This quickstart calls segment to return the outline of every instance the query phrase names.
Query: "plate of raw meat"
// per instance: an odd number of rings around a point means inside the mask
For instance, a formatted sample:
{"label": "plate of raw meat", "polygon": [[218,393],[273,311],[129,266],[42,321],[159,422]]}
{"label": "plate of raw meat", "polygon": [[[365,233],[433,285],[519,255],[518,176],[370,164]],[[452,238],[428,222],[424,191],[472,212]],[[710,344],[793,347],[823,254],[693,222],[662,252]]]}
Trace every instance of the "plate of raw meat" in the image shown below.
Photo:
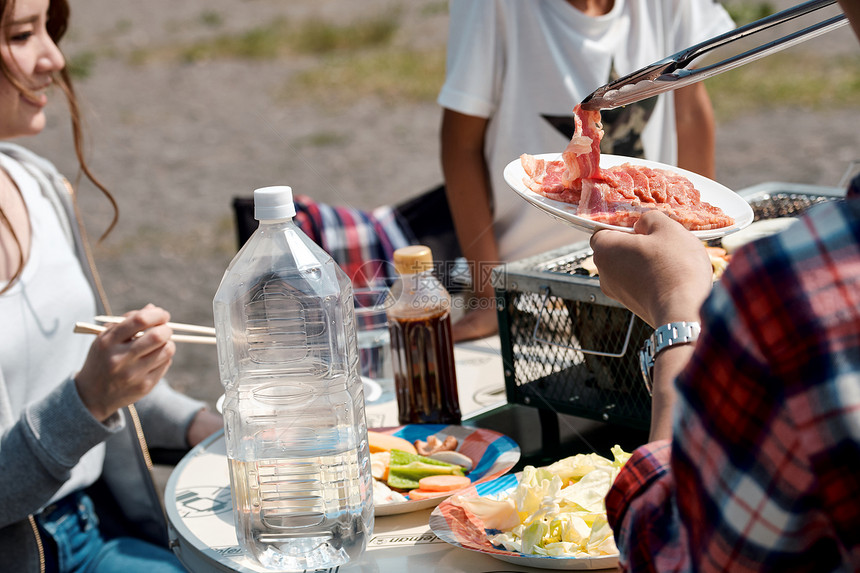
{"label": "plate of raw meat", "polygon": [[[564,163],[561,153],[548,153],[532,156],[526,155],[509,163],[504,170],[505,181],[525,200],[547,213],[569,224],[585,230],[612,229],[631,232],[634,222],[647,210],[658,209],[680,222],[702,240],[716,239],[744,228],[753,221],[753,211],[745,200],[727,187],[695,173],[661,163],[635,158],[611,155],[600,155],[600,174],[608,173],[609,184],[603,179],[589,179],[578,192],[564,188],[562,183],[553,181],[563,177]],[[653,187],[666,188],[668,194],[651,200],[636,194],[636,181],[641,181],[644,189],[653,193]],[[619,193],[615,185],[622,177],[629,187]],[[672,187],[683,190],[683,197],[671,198]],[[599,193],[612,195],[607,199],[594,196]],[[691,193],[689,184],[683,182],[681,178],[687,179],[695,192]],[[580,209],[587,203],[592,206],[590,210]],[[542,184],[542,193],[534,189]],[[630,179],[634,181],[633,188],[629,189]],[[696,191],[699,196],[698,205],[695,199]],[[669,198],[661,203],[660,198]]]}
{"label": "plate of raw meat", "polygon": [[525,154],[507,165],[504,171],[505,181],[527,201],[551,215],[577,227],[590,231],[605,228],[631,232],[636,221],[647,211],[659,210],[680,223],[702,240],[715,239],[742,229],[753,221],[753,211],[744,199],[729,189],[703,176],[675,167],[647,160],[613,155],[600,155],[600,143],[604,135],[599,111],[584,111],[577,105],[573,113],[575,132],[564,152],[538,155]]}

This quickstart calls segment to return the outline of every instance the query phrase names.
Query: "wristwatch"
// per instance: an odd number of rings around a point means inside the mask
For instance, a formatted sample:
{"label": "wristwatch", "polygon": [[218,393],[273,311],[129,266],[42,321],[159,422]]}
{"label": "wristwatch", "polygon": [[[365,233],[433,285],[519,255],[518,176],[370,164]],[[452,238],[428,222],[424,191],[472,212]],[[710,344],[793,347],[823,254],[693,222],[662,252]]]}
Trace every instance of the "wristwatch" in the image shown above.
{"label": "wristwatch", "polygon": [[645,342],[643,348],[639,353],[641,370],[649,396],[652,394],[652,378],[651,374],[655,361],[656,356],[665,349],[675,345],[694,343],[698,339],[701,327],[699,322],[674,322],[659,326]]}

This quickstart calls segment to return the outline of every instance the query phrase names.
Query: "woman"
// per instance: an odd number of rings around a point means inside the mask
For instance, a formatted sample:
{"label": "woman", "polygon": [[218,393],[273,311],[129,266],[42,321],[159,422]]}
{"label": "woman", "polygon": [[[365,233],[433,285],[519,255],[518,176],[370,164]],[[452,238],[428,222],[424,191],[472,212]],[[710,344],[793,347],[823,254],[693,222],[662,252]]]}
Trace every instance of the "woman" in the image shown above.
{"label": "woman", "polygon": [[[203,404],[173,391],[160,379],[169,367],[174,352],[167,312],[151,305],[127,314],[127,320],[110,328],[95,339],[73,333],[73,323],[107,311],[94,270],[86,255],[83,231],[76,219],[72,189],[49,162],[18,146],[0,142],[0,325],[0,489],[0,550],[5,571],[184,571],[167,547],[165,519],[148,470],[146,442],[171,449],[192,446],[220,426],[220,417],[203,409]],[[69,100],[77,153],[83,171],[93,180],[80,152],[81,136],[75,99],[57,42],[66,30],[69,14],[67,0],[0,0],[0,140],[37,134],[44,128],[48,88],[58,84]]]}

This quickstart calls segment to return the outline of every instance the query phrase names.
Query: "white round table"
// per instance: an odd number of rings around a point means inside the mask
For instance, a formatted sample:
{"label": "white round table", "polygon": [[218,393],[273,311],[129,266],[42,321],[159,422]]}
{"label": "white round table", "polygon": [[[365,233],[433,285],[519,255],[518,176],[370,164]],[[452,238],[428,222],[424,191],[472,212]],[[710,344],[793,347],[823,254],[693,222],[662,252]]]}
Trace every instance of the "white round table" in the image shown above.
{"label": "white round table", "polygon": [[[238,544],[234,527],[225,444],[222,431],[203,441],[184,457],[171,474],[165,490],[165,505],[168,521],[171,548],[189,571],[196,573],[225,572],[259,573],[270,572],[245,555]],[[412,573],[445,572],[459,573],[512,572],[515,568],[486,555],[453,547],[437,537],[428,526],[431,508],[404,514],[376,517],[374,532],[361,559],[345,566],[316,573],[383,573],[406,572]],[[538,569],[515,567],[516,571],[542,571]]]}

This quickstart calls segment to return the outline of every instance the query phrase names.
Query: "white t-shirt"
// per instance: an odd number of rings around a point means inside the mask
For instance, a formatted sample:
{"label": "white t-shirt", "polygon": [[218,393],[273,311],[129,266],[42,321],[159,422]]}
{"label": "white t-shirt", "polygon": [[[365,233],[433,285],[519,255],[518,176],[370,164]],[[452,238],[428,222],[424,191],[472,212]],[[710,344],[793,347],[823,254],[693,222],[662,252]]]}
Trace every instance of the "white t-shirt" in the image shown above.
{"label": "white t-shirt", "polygon": [[[36,180],[14,159],[0,153],[0,165],[10,176],[21,192],[28,211],[31,228],[30,254],[20,277],[11,288],[0,296],[0,315],[6,322],[0,332],[0,359],[11,409],[17,416],[29,404],[43,399],[82,367],[94,337],[73,333],[75,321],[91,321],[96,313],[96,300],[73,248],[64,232],[56,210],[43,195]],[[71,470],[71,476],[51,500],[55,500],[91,484],[101,475],[105,448],[104,444],[99,444],[86,453]],[[6,285],[6,281],[0,281],[0,288]]]}
{"label": "white t-shirt", "polygon": [[[563,0],[451,0],[446,80],[438,98],[440,106],[465,114],[490,119],[485,150],[493,186],[495,229],[502,261],[516,260],[585,239],[588,235],[556,220],[529,205],[504,183],[503,167],[523,153],[537,154],[563,151],[573,132],[572,108],[594,90],[612,80],[735,27],[726,11],[713,0],[616,0],[609,14],[599,17],[587,16]],[[602,152],[643,157],[674,165],[678,159],[672,93],[645,102],[603,114],[606,135]]]}

